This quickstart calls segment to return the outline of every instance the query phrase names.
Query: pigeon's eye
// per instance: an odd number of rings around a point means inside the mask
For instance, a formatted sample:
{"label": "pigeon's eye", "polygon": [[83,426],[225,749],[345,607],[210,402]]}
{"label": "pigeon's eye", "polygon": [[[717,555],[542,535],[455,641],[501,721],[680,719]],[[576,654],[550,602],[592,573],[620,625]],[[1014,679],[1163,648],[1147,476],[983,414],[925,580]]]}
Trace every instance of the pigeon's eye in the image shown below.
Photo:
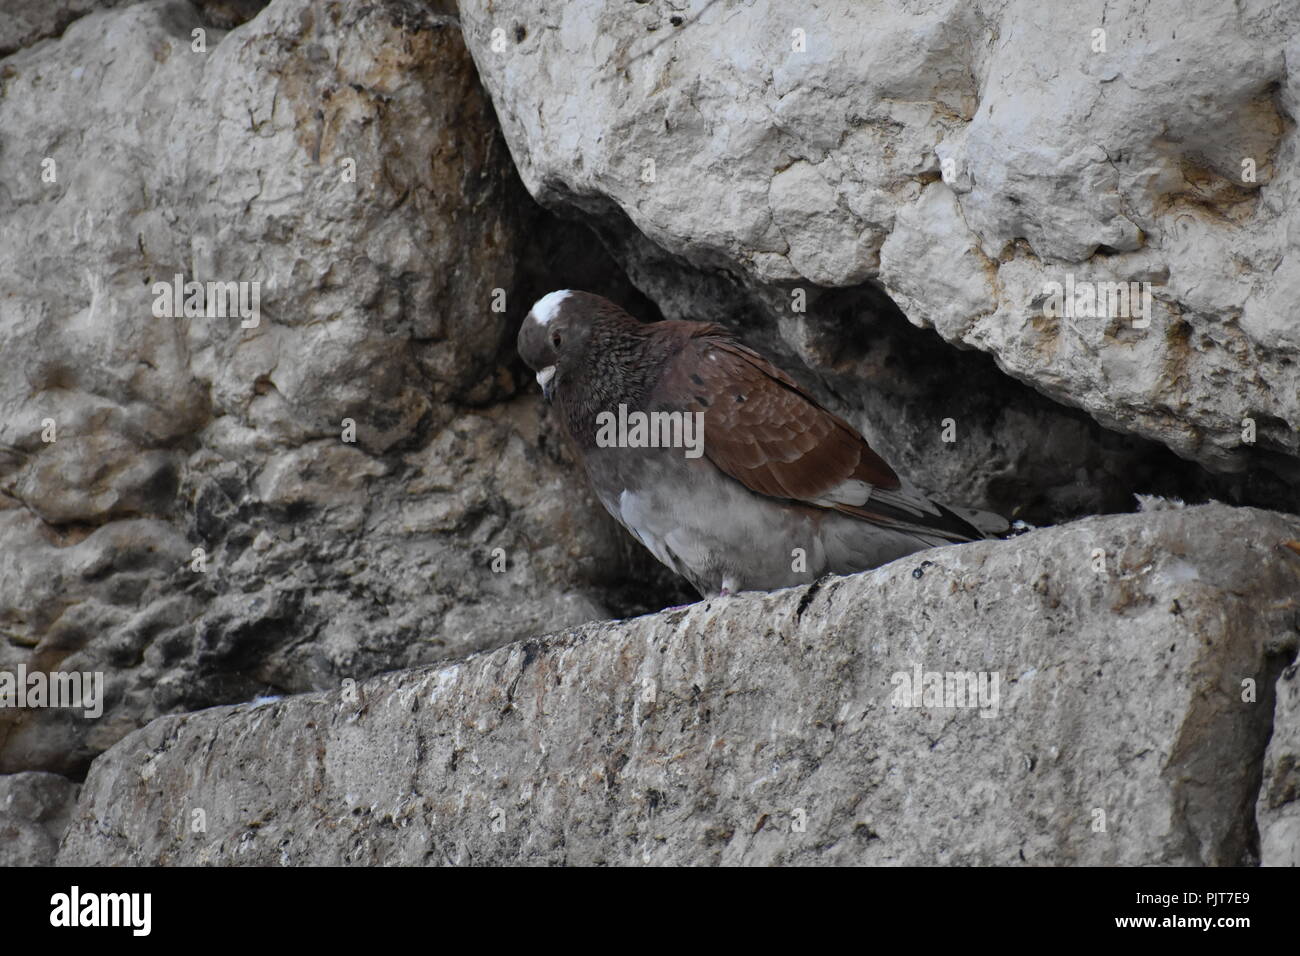
{"label": "pigeon's eye", "polygon": [[558,350],[561,346],[562,342],[562,338],[559,332],[557,331],[552,333],[551,340],[553,347]]}

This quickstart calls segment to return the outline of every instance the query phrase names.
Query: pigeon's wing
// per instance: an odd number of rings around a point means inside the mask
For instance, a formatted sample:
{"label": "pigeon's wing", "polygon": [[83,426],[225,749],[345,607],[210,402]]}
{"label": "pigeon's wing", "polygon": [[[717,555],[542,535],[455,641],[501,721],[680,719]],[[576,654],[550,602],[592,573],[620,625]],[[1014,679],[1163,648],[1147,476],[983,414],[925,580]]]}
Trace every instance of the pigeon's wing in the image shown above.
{"label": "pigeon's wing", "polygon": [[985,535],[949,509],[935,503],[897,475],[852,425],[825,409],[784,372],[716,326],[699,326],[667,367],[659,385],[666,393],[684,397],[686,409],[704,414],[704,453],[718,468],[755,492],[837,511],[900,530],[935,533],[952,540],[971,540]]}

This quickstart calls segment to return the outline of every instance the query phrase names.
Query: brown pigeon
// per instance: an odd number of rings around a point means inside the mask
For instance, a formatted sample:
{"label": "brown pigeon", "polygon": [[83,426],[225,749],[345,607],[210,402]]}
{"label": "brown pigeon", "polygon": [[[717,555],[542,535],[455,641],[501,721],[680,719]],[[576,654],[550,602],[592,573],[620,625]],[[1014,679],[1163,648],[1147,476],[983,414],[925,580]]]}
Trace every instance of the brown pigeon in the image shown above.
{"label": "brown pigeon", "polygon": [[641,323],[608,300],[589,293],[565,290],[550,293],[533,305],[520,330],[516,347],[552,403],[597,496],[611,515],[658,558],[707,597],[754,589],[768,590],[809,583],[827,573],[844,574],[865,570],[928,547],[985,538],[1008,527],[997,515],[939,505],[897,475],[850,424],[824,408],[786,374],[716,324],[684,321]]}

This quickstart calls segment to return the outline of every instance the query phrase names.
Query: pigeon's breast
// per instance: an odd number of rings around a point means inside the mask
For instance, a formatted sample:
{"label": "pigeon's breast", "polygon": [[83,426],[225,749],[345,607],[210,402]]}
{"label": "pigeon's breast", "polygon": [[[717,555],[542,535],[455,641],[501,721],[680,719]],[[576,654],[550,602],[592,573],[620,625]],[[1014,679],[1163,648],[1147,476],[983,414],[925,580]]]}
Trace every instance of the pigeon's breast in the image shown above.
{"label": "pigeon's breast", "polygon": [[705,595],[721,590],[770,589],[809,583],[826,571],[826,558],[821,536],[821,516],[816,510],[757,495],[718,470],[707,458],[689,459],[675,449],[609,449],[590,460],[591,477],[599,498],[612,515],[663,563],[692,582]]}

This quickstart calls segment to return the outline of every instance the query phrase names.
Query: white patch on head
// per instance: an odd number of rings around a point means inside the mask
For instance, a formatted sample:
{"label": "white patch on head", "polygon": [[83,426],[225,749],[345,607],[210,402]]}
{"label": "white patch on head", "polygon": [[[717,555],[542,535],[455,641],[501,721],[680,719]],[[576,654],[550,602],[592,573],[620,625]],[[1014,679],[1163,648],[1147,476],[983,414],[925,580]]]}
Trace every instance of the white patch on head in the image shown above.
{"label": "white patch on head", "polygon": [[554,376],[556,372],[556,366],[552,365],[544,368],[540,371],[536,373],[536,379],[539,385],[544,389]]}
{"label": "white patch on head", "polygon": [[572,294],[572,290],[560,290],[548,294],[537,301],[530,311],[535,321],[544,326],[554,319],[562,302]]}

